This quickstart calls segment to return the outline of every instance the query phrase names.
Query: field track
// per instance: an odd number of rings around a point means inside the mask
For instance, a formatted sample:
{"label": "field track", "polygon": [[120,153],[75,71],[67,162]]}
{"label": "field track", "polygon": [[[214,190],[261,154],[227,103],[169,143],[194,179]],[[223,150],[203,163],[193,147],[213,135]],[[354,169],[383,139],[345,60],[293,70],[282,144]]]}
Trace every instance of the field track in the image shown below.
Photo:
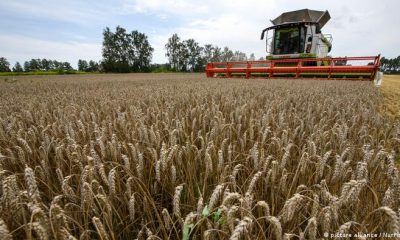
{"label": "field track", "polygon": [[384,103],[385,107],[386,107],[384,111],[397,118],[400,119],[400,75],[384,75],[384,76],[381,88],[384,98]]}

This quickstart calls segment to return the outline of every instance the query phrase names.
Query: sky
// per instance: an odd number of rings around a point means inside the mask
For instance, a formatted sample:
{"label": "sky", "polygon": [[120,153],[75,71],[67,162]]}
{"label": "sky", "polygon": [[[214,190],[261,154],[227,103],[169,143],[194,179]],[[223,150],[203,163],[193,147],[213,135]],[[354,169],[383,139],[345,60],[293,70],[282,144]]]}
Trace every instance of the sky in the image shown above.
{"label": "sky", "polygon": [[325,34],[333,34],[332,56],[365,56],[381,54],[389,58],[397,57],[400,53],[400,30],[399,0],[349,0],[345,1],[331,0],[211,0],[85,0],[0,0],[0,57],[6,57],[12,65],[17,61],[22,63],[33,58],[44,58],[70,62],[75,68],[79,59],[101,61],[102,35],[104,28],[108,27],[113,30],[119,25],[129,31],[137,30],[147,35],[154,50],[152,63],[166,63],[165,45],[172,34],[177,33],[181,39],[193,38],[202,45],[211,44],[221,47],[227,46],[233,50],[239,50],[248,54],[253,53],[258,58],[266,55],[265,42],[260,40],[261,30],[271,25],[270,21],[284,12],[307,8],[314,10],[328,10],[332,18],[321,31]]}

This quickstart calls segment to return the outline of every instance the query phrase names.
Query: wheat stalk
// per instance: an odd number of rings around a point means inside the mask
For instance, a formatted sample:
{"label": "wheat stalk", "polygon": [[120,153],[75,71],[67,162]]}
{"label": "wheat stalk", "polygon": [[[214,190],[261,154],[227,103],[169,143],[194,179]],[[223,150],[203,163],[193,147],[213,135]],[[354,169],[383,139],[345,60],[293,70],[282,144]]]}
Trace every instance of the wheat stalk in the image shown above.
{"label": "wheat stalk", "polygon": [[9,231],[7,226],[4,221],[0,218],[0,238],[5,240],[9,240],[13,238],[12,237]]}
{"label": "wheat stalk", "polygon": [[94,218],[93,216],[92,221],[99,235],[100,239],[104,240],[108,240],[109,238],[109,237],[102,223],[99,218],[95,217]]}
{"label": "wheat stalk", "polygon": [[246,217],[242,220],[241,220],[235,228],[231,236],[230,235],[230,240],[237,240],[241,239],[241,237],[246,235],[248,233],[248,229],[250,226],[253,220],[247,217]]}
{"label": "wheat stalk", "polygon": [[179,219],[183,218],[181,216],[180,204],[180,200],[183,189],[183,183],[175,188],[175,191],[173,199],[173,214]]}
{"label": "wheat stalk", "polygon": [[40,202],[40,195],[35,177],[35,175],[33,171],[30,167],[26,166],[25,167],[25,180],[28,186],[30,198],[31,196],[34,201]]}

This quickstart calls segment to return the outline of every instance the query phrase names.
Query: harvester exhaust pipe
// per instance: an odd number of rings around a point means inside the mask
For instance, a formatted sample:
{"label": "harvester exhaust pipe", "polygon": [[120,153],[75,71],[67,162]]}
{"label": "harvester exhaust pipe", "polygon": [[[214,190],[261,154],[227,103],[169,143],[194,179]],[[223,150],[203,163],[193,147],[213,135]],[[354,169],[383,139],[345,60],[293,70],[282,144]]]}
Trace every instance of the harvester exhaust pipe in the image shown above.
{"label": "harvester exhaust pipe", "polygon": [[265,35],[265,33],[268,29],[269,28],[264,28],[266,29],[262,30],[261,36],[261,40],[263,40]]}

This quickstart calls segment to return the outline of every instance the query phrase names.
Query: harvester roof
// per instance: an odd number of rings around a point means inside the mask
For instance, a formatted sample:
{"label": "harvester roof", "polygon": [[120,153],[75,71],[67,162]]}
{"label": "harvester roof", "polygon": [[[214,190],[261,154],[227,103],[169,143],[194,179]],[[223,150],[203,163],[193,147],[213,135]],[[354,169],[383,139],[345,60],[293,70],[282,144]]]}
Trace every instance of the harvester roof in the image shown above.
{"label": "harvester roof", "polygon": [[306,22],[314,22],[319,24],[321,29],[330,19],[330,15],[328,11],[319,11],[307,9],[304,9],[300,10],[282,13],[280,16],[271,21],[275,26],[289,23]]}

